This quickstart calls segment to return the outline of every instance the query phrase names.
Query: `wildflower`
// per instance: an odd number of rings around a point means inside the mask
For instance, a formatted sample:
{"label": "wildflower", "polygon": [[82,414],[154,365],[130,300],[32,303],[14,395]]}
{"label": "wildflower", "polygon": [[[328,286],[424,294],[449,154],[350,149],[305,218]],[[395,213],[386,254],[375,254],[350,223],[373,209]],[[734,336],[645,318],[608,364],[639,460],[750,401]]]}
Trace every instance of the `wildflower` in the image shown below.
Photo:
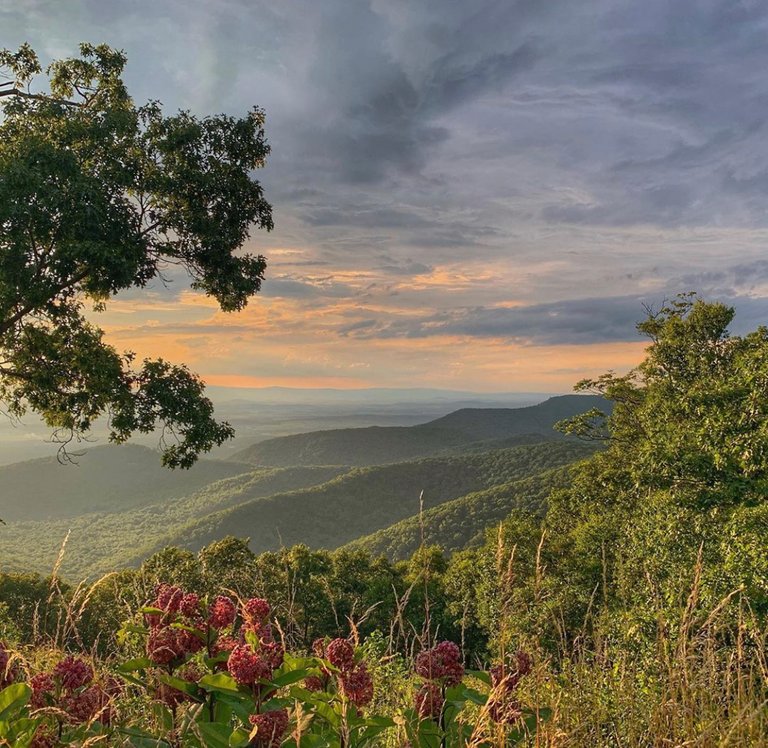
{"label": "wildflower", "polygon": [[161,665],[168,664],[174,660],[180,658],[184,653],[182,643],[177,635],[177,631],[169,627],[151,629],[147,642],[146,648],[148,657],[154,662]]}
{"label": "wildflower", "polygon": [[438,684],[430,681],[423,684],[415,695],[415,708],[417,712],[422,719],[438,719],[443,708],[444,700],[441,690]]}
{"label": "wildflower", "polygon": [[275,642],[269,642],[263,643],[260,650],[263,657],[274,671],[282,665],[285,653],[282,644]]}
{"label": "wildflower", "polygon": [[68,656],[56,665],[53,672],[56,677],[58,677],[63,687],[68,690],[75,690],[91,682],[94,674],[90,665],[81,659],[72,656]]}
{"label": "wildflower", "polygon": [[266,661],[248,645],[237,645],[232,649],[227,662],[227,669],[239,685],[253,685],[260,679],[269,679],[272,674],[272,669]]}
{"label": "wildflower", "polygon": [[326,656],[329,662],[340,670],[345,671],[350,669],[354,663],[354,648],[347,639],[338,638],[331,641],[326,648]]}
{"label": "wildflower", "polygon": [[313,641],[312,648],[312,652],[316,657],[325,658],[325,638],[318,638]]}
{"label": "wildflower", "polygon": [[515,654],[513,663],[510,665],[504,663],[496,665],[490,668],[490,673],[492,685],[495,690],[510,693],[515,690],[522,677],[530,673],[532,665],[530,656],[525,652],[521,650]]}
{"label": "wildflower", "polygon": [[249,721],[255,728],[253,734],[255,738],[250,745],[260,748],[279,748],[282,742],[282,739],[288,727],[289,718],[287,710],[283,709],[279,709],[249,716]]}
{"label": "wildflower", "polygon": [[520,704],[515,698],[503,697],[498,698],[490,698],[488,705],[488,711],[491,718],[495,721],[502,724],[510,724],[519,720],[522,715]]}
{"label": "wildflower", "polygon": [[318,676],[309,676],[304,679],[304,685],[307,690],[315,692],[321,692],[325,690],[327,686],[326,680]]}
{"label": "wildflower", "polygon": [[522,677],[530,673],[532,668],[532,662],[530,656],[520,649],[515,655],[511,664],[503,663],[493,666],[490,670],[491,682],[493,690],[488,703],[489,713],[494,721],[504,724],[509,724],[518,720],[522,714],[519,702],[512,696]]}
{"label": "wildflower", "polygon": [[365,664],[361,662],[357,667],[341,674],[339,678],[339,684],[340,690],[355,706],[360,707],[366,706],[373,699],[373,682]]}
{"label": "wildflower", "polygon": [[61,707],[72,723],[85,723],[97,720],[108,725],[112,715],[110,699],[101,687],[97,685],[92,685],[82,691],[69,694],[62,700]]}
{"label": "wildflower", "polygon": [[243,643],[231,636],[221,635],[215,641],[212,647],[214,654],[218,654],[229,653],[236,645]]}
{"label": "wildflower", "polygon": [[200,600],[198,595],[194,593],[187,593],[180,599],[179,610],[185,617],[192,619],[198,618],[200,613]]}
{"label": "wildflower", "polygon": [[176,632],[177,647],[179,651],[185,654],[193,654],[203,649],[204,643],[200,637],[194,632],[183,629],[178,629]]}
{"label": "wildflower", "polygon": [[56,689],[56,684],[51,674],[47,673],[40,673],[31,678],[29,682],[32,692],[30,703],[33,709],[37,709],[45,707],[49,705],[49,697],[53,695]]}
{"label": "wildflower", "polygon": [[464,669],[459,648],[453,642],[443,641],[431,649],[420,652],[417,656],[415,666],[416,673],[426,680],[442,680],[446,685],[453,686],[461,682],[464,673]]}
{"label": "wildflower", "polygon": [[186,665],[179,671],[178,675],[181,679],[189,682],[196,683],[202,678],[204,674],[198,665],[193,662]]}
{"label": "wildflower", "polygon": [[247,626],[259,628],[269,618],[271,610],[269,603],[265,599],[259,598],[251,598],[243,606],[242,610],[243,618]]}
{"label": "wildflower", "polygon": [[159,608],[167,613],[175,613],[179,612],[181,602],[184,596],[183,592],[179,587],[173,586],[163,583],[156,588],[156,598],[155,607]]}
{"label": "wildflower", "polygon": [[219,629],[224,628],[230,625],[234,622],[236,615],[236,608],[234,603],[229,597],[223,596],[217,596],[209,609],[209,625],[214,628]]}

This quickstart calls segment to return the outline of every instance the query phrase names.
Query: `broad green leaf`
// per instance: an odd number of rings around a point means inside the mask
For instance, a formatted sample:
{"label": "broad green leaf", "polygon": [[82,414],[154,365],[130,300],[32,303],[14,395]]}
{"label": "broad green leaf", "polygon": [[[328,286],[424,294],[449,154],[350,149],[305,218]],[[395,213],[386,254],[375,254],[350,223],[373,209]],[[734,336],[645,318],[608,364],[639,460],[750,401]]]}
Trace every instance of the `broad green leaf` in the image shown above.
{"label": "broad green leaf", "polygon": [[237,683],[232,676],[227,673],[217,673],[204,676],[199,682],[199,685],[207,691],[221,692],[229,694],[241,694]]}
{"label": "broad green leaf", "polygon": [[17,683],[11,685],[0,691],[0,720],[6,720],[14,716],[14,714],[21,711],[27,704],[31,696],[32,691],[28,685],[21,683]]}

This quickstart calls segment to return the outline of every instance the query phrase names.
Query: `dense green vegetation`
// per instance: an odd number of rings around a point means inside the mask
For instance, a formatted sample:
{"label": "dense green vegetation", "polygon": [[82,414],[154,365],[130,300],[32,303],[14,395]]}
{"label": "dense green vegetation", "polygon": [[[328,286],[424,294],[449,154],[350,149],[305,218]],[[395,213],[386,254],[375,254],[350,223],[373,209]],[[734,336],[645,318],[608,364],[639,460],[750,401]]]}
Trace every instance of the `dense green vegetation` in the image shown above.
{"label": "dense green vegetation", "polygon": [[[374,555],[385,554],[389,559],[400,560],[406,559],[414,554],[422,542],[440,547],[449,553],[482,543],[486,528],[492,527],[505,519],[516,510],[523,510],[542,516],[546,510],[547,498],[554,489],[567,486],[570,480],[570,468],[555,468],[524,478],[501,484],[485,490],[471,493],[427,510],[423,514],[410,517],[370,535],[359,538],[347,545],[351,549],[362,549]],[[581,455],[585,457],[593,451],[585,447]],[[575,450],[571,457],[579,454],[579,450]]]}
{"label": "dense green vegetation", "polygon": [[420,495],[423,491],[423,507],[428,509],[469,493],[531,475],[551,466],[570,462],[585,454],[581,444],[561,441],[475,454],[459,455],[365,468],[356,468],[322,485],[251,501],[211,514],[186,527],[174,543],[195,550],[225,535],[248,536],[252,550],[259,552],[302,542],[313,548],[335,548],[359,537],[389,526],[418,512]]}
{"label": "dense green vegetation", "polygon": [[94,447],[78,457],[72,456],[77,464],[62,466],[55,457],[37,459],[0,467],[0,518],[6,521],[43,520],[72,517],[87,513],[120,512],[165,502],[170,499],[188,495],[215,481],[251,471],[253,466],[218,460],[202,460],[189,470],[172,472],[162,467],[155,451],[137,445]]}
{"label": "dense green vegetation", "polygon": [[[113,497],[108,511],[93,511],[42,521],[11,521],[0,535],[0,558],[4,569],[48,572],[54,567],[64,539],[68,538],[60,570],[69,579],[80,579],[139,564],[145,557],[168,544],[195,550],[227,534],[250,537],[253,549],[261,551],[301,542],[313,547],[333,548],[418,513],[420,491],[424,491],[425,507],[433,507],[459,496],[574,461],[590,451],[577,440],[545,443],[483,453],[430,459],[372,468],[317,467],[261,468],[216,481],[187,496],[146,503],[152,495],[150,485],[137,501],[126,500],[123,510]],[[146,466],[148,475],[162,470],[148,449],[129,447],[127,452],[140,460],[110,474],[111,461],[122,448],[95,450],[92,472],[110,486],[117,477],[124,479],[123,492],[133,483],[132,469]],[[469,538],[500,517],[498,511],[478,512],[461,533]],[[189,485],[203,467],[223,464],[204,461],[184,475]],[[60,473],[76,476],[75,468],[58,466]],[[47,484],[50,475],[41,471],[39,485]],[[225,463],[235,473],[243,466]],[[170,484],[158,480],[159,491]],[[341,524],[333,518],[350,517]],[[21,466],[37,465],[38,460]]]}
{"label": "dense green vegetation", "polygon": [[558,421],[578,414],[598,405],[607,406],[603,398],[582,395],[554,397],[536,406],[508,409],[462,409],[437,420],[411,427],[377,427],[320,431],[277,438],[260,442],[236,454],[233,459],[258,465],[271,466],[329,464],[343,464],[361,466],[377,465],[450,452],[459,452],[513,445],[492,443],[504,440],[531,442],[557,438],[553,428]]}
{"label": "dense green vegetation", "polygon": [[[151,553],[183,535],[184,529],[209,512],[233,505],[250,498],[266,496],[324,482],[345,470],[337,467],[265,468],[215,482],[189,496],[120,511],[117,506],[110,512],[100,513],[92,512],[57,520],[10,522],[0,535],[0,557],[3,569],[30,570],[46,573],[53,569],[63,542],[67,538],[66,548],[59,571],[68,578],[77,580],[139,563]],[[155,470],[162,470],[154,459]]]}

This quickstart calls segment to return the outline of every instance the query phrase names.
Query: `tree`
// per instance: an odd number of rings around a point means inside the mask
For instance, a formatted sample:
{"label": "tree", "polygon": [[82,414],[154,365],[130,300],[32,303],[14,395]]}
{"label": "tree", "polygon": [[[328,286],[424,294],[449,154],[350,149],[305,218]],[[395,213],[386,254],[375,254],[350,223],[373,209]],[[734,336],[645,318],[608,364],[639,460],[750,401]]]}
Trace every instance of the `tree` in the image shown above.
{"label": "tree", "polygon": [[126,57],[107,46],[82,44],[79,57],[55,61],[46,69],[48,89],[38,93],[31,88],[43,70],[33,50],[25,44],[16,52],[0,51],[0,68],[10,80],[0,84],[0,378],[0,399],[16,418],[30,409],[39,413],[64,444],[88,433],[98,416],[108,415],[111,440],[120,444],[136,432],[147,433],[160,429],[164,465],[189,468],[199,454],[233,436],[230,425],[216,422],[202,382],[185,367],[159,359],[136,363],[134,353],[121,353],[104,341],[103,331],[85,318],[86,304],[100,311],[111,296],[132,287],[142,288],[170,267],[180,267],[190,275],[193,287],[216,299],[223,311],[239,311],[260,288],[267,262],[261,255],[235,254],[249,236],[250,226],[272,229],[271,207],[251,172],[262,166],[269,151],[263,130],[264,114],[257,108],[241,119],[222,115],[199,119],[186,111],[165,117],[157,101],[135,107],[121,78]]}
{"label": "tree", "polygon": [[[601,393],[615,404],[605,423],[592,425],[598,435],[607,434],[607,448],[574,469],[572,485],[551,495],[546,522],[550,544],[549,606],[573,633],[581,630],[586,619],[618,622],[629,614],[634,625],[626,629],[654,634],[659,620],[674,621],[687,607],[698,568],[702,574],[695,596],[703,610],[710,610],[736,590],[743,590],[751,609],[768,613],[768,593],[765,495],[768,487],[768,328],[762,327],[742,337],[727,332],[735,310],[683,294],[637,326],[652,341],[644,361],[626,376],[607,375],[579,383],[578,389]],[[575,419],[564,428],[587,435],[591,426],[583,419]]]}

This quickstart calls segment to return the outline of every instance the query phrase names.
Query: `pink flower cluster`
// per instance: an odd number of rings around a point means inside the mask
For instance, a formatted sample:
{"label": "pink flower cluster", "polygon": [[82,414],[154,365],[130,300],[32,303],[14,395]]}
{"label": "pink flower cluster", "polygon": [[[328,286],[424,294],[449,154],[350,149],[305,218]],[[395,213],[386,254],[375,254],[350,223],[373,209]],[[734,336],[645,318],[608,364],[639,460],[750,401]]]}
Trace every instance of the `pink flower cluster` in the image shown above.
{"label": "pink flower cluster", "polygon": [[145,614],[145,618],[150,627],[146,645],[147,657],[158,665],[169,665],[182,660],[185,656],[199,651],[205,646],[204,635],[200,630],[204,623],[200,601],[195,593],[186,593],[178,587],[160,583],[155,591],[156,596],[154,601],[150,606],[158,611]]}
{"label": "pink flower cluster", "polygon": [[421,719],[431,719],[435,720],[439,719],[444,703],[444,699],[441,687],[436,683],[432,681],[426,681],[416,692],[414,701],[416,710]]}
{"label": "pink flower cluster", "polygon": [[207,608],[197,594],[185,592],[178,587],[162,583],[155,589],[155,599],[149,607],[153,609],[144,615],[150,627],[146,648],[148,657],[157,665],[171,665],[180,663],[189,655],[195,654],[208,645],[210,656],[230,651],[235,645],[227,646],[224,636],[220,636],[221,631],[234,625],[237,615],[237,605],[227,596],[217,596]]}
{"label": "pink flower cluster", "polygon": [[532,668],[532,662],[530,656],[525,652],[521,650],[514,655],[511,662],[493,666],[490,671],[492,690],[488,704],[490,717],[495,721],[504,724],[511,724],[518,720],[522,713],[519,701],[515,696],[515,692],[522,678],[530,673]]}
{"label": "pink flower cluster", "polygon": [[454,686],[460,683],[464,674],[464,667],[461,661],[461,652],[455,643],[444,640],[431,649],[424,650],[418,654],[415,663],[415,672],[425,680],[438,681],[447,686]]}
{"label": "pink flower cluster", "polygon": [[83,659],[72,656],[67,656],[56,664],[52,671],[39,673],[32,677],[29,684],[32,690],[30,703],[33,709],[55,707],[66,714],[69,722],[77,724],[98,721],[104,724],[109,724],[113,718],[112,699],[122,688],[115,679],[108,679],[104,684],[94,683],[94,671],[90,664]]}
{"label": "pink flower cluster", "polygon": [[325,691],[330,687],[331,679],[335,677],[337,691],[348,699],[351,703],[360,708],[368,705],[372,699],[374,691],[372,679],[365,663],[355,663],[355,653],[353,645],[347,639],[337,638],[327,643],[324,639],[318,639],[313,644],[312,650],[315,655],[326,660],[337,671],[333,674],[327,667],[321,667],[321,676],[311,676],[305,679],[304,684],[308,690],[317,691]]}
{"label": "pink flower cluster", "polygon": [[458,685],[461,681],[465,671],[461,659],[461,652],[455,643],[448,641],[444,641],[429,649],[423,650],[417,655],[414,667],[416,674],[425,680],[416,692],[414,698],[414,705],[417,712],[422,719],[439,719],[445,702],[444,693],[445,687]]}
{"label": "pink flower cluster", "polygon": [[225,642],[229,653],[226,668],[239,685],[256,686],[260,680],[270,680],[275,670],[283,664],[284,650],[281,644],[274,640],[272,629],[268,621],[271,610],[269,604],[261,598],[254,598],[245,602],[241,607],[242,625],[239,639]]}
{"label": "pink flower cluster", "polygon": [[278,709],[249,716],[249,721],[254,727],[253,738],[250,744],[256,748],[278,748],[282,743],[283,737],[288,727],[289,719],[288,712],[284,709]]}

